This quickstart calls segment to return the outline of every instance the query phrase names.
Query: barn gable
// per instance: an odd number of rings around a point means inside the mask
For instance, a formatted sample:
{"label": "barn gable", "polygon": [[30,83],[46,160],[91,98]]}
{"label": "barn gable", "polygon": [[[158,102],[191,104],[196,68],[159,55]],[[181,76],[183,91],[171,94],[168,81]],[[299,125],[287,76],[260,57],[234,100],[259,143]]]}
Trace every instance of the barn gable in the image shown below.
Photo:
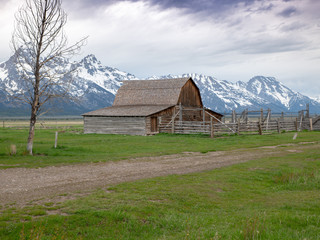
{"label": "barn gable", "polygon": [[180,103],[185,106],[192,107],[203,107],[202,101],[201,98],[200,91],[196,85],[191,78],[183,85],[183,86],[180,91],[180,93],[178,102],[180,105]]}

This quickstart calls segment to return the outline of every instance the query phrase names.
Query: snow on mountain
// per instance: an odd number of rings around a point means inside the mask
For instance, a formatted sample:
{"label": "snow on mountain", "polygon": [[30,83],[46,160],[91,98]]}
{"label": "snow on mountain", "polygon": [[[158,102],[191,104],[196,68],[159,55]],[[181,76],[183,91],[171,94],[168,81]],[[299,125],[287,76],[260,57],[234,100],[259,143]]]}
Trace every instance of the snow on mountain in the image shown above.
{"label": "snow on mountain", "polygon": [[310,106],[310,107],[314,112],[320,110],[319,105],[316,101],[310,98],[292,90],[285,86],[280,82],[273,77],[269,77],[257,76],[249,80],[250,81],[246,85],[246,89],[251,92],[264,99],[275,105],[280,107],[284,111],[298,111],[305,108],[307,102]]}
{"label": "snow on mountain", "polygon": [[[247,82],[239,81],[235,83],[224,80],[219,80],[213,77],[200,74],[191,74],[156,76],[149,77],[148,79],[161,79],[185,77],[192,77],[201,92],[203,102],[205,106],[215,111],[223,113],[227,113],[233,110],[241,111],[245,109],[254,110],[270,108],[274,112],[296,112],[302,109],[305,109],[306,103],[310,103],[310,111],[320,113],[320,99],[312,99],[299,93],[293,91],[272,77],[255,76]],[[118,70],[118,69],[105,66],[93,55],[89,55],[77,62],[71,62],[67,59],[62,58],[51,65],[52,71],[60,72],[64,72],[75,69],[68,77],[72,77],[73,81],[69,89],[70,99],[63,102],[59,101],[52,102],[50,106],[61,110],[58,114],[79,114],[104,107],[112,105],[116,93],[121,85],[123,80],[132,80],[137,79],[134,75]],[[0,64],[0,115],[10,115],[19,112],[24,114],[28,114],[28,106],[20,104],[13,103],[10,96],[14,96],[18,93],[27,91],[26,87],[23,83],[19,69],[15,62],[14,55],[9,60]],[[17,111],[17,107],[23,110]]]}
{"label": "snow on mountain", "polygon": [[293,91],[278,81],[273,77],[269,77],[257,76],[251,79],[247,83],[245,82],[239,81],[235,83],[224,80],[219,80],[213,77],[192,73],[194,74],[169,75],[158,77],[154,76],[147,79],[164,79],[171,78],[192,77],[199,88],[204,105],[214,110],[222,113],[226,112],[230,112],[233,110],[241,111],[245,109],[258,110],[262,108],[266,109],[269,108],[276,112],[297,112],[305,108],[307,103],[311,104],[309,109],[313,112],[320,112],[320,104],[313,100],[299,93]]}
{"label": "snow on mountain", "polygon": [[4,67],[4,63],[1,63],[0,66],[1,67],[0,70],[0,79],[4,79],[7,78],[8,74],[8,72]]}
{"label": "snow on mountain", "polygon": [[[78,62],[71,62],[67,59],[63,58],[49,66],[50,71],[61,72],[67,72],[73,69],[77,69],[67,76],[66,77],[74,79],[69,87],[68,91],[70,98],[63,101],[54,101],[49,104],[47,104],[48,108],[53,108],[58,109],[58,114],[76,114],[76,115],[103,107],[110,106],[113,102],[116,92],[122,84],[121,80],[127,80],[136,79],[134,75],[117,70],[119,69],[104,66],[98,61],[94,55],[90,55]],[[13,56],[7,61],[0,64],[0,115],[5,114],[10,115],[16,103],[13,103],[13,97],[20,92],[27,92],[27,87],[21,76],[19,68],[15,62],[15,56]],[[23,113],[27,112],[28,106],[19,104],[20,108],[24,109]],[[58,86],[56,90],[62,90],[62,86]]]}
{"label": "snow on mountain", "polygon": [[320,96],[316,97],[311,97],[311,99],[319,103],[320,103]]}
{"label": "snow on mountain", "polygon": [[89,55],[83,59],[77,64],[76,63],[77,71],[74,77],[78,79],[81,79],[85,81],[89,81],[93,82],[107,91],[115,95],[118,89],[121,85],[121,80],[128,80],[137,79],[133,74],[126,73],[114,68],[103,66],[100,61],[98,61],[94,55]]}
{"label": "snow on mountain", "polygon": [[158,77],[158,79],[174,78],[187,77],[191,77],[199,88],[200,92],[202,96],[203,104],[207,107],[219,112],[229,112],[235,109],[242,110],[248,108],[255,108],[259,106],[265,106],[269,104],[268,102],[261,98],[255,95],[243,87],[241,82],[235,83],[230,82],[225,80],[219,80],[213,77],[207,76],[200,74],[184,74],[182,75],[170,75]]}
{"label": "snow on mountain", "polygon": [[260,97],[271,102],[277,102],[285,106],[289,111],[290,107],[290,101],[293,96],[297,94],[285,86],[280,82],[275,79],[274,77],[269,77],[257,76],[253,78],[249,80],[249,81],[246,85],[246,89],[251,92]]}

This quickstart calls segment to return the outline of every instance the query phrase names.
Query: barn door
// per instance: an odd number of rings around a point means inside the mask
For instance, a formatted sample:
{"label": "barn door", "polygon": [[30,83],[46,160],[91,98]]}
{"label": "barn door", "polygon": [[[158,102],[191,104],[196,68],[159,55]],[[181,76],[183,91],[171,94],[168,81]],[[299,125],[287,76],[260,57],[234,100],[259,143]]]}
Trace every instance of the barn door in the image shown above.
{"label": "barn door", "polygon": [[158,124],[157,117],[151,117],[151,132],[157,132],[158,130]]}

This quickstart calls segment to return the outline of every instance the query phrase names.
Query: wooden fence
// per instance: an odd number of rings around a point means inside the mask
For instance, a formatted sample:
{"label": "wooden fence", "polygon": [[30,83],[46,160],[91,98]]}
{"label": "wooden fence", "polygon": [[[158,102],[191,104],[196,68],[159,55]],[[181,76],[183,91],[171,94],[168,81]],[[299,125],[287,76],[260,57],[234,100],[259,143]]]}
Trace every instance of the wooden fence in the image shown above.
{"label": "wooden fence", "polygon": [[249,122],[244,123],[239,121],[236,123],[232,123],[214,122],[212,118],[211,121],[207,122],[203,121],[199,122],[189,121],[176,121],[160,125],[160,132],[170,133],[189,134],[194,134],[199,133],[208,134],[212,136],[216,136],[226,134],[239,134],[243,133],[250,134],[260,134],[271,132],[276,132],[280,133],[284,131],[298,131],[307,129],[312,131],[315,130],[320,130],[320,118],[319,117],[315,118],[301,119],[295,118],[297,119],[293,121],[287,120],[279,120],[281,119],[266,121],[268,122],[256,121]]}

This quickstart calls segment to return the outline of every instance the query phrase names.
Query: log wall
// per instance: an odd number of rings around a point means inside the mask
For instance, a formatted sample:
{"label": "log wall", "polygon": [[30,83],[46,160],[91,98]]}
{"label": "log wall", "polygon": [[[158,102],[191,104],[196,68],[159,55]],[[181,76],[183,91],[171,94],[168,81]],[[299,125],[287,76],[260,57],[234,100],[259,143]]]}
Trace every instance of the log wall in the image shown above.
{"label": "log wall", "polygon": [[111,134],[118,134],[139,135],[146,135],[146,121],[145,117],[94,117],[84,116],[84,133],[88,133]]}

